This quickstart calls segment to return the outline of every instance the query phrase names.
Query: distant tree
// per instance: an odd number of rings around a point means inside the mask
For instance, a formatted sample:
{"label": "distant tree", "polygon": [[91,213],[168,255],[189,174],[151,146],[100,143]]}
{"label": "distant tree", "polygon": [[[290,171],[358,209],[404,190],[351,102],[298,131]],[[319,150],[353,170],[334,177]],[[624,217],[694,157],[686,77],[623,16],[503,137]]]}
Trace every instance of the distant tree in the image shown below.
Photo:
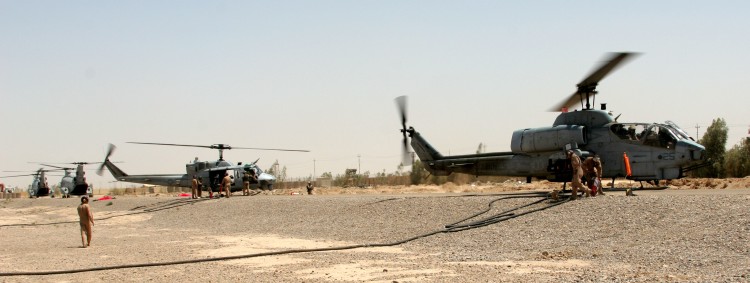
{"label": "distant tree", "polygon": [[321,174],[321,178],[330,178],[332,179],[333,177],[331,172],[325,172]]}
{"label": "distant tree", "polygon": [[728,177],[743,177],[750,176],[750,138],[743,138],[740,143],[736,145],[726,153],[724,166],[726,175]]}
{"label": "distant tree", "polygon": [[412,170],[410,174],[410,178],[412,186],[413,185],[417,185],[422,183],[424,178],[426,177],[428,173],[425,169],[423,163],[419,160],[415,160],[412,165]]}
{"label": "distant tree", "polygon": [[287,170],[286,166],[283,166],[283,167],[279,169],[278,164],[279,166],[278,160],[271,165],[271,167],[266,170],[266,173],[275,176],[277,181],[279,182],[283,182],[286,180],[287,174],[286,175]]}
{"label": "distant tree", "polygon": [[400,176],[403,175],[403,171],[405,166],[402,161],[402,163],[399,163],[399,165],[397,167],[396,175]]}
{"label": "distant tree", "polygon": [[726,144],[728,137],[728,128],[724,119],[717,117],[707,129],[706,133],[704,135],[698,142],[706,148],[706,158],[711,159],[711,165],[697,170],[696,175],[699,177],[704,177],[715,178],[724,176],[724,159],[726,152]]}

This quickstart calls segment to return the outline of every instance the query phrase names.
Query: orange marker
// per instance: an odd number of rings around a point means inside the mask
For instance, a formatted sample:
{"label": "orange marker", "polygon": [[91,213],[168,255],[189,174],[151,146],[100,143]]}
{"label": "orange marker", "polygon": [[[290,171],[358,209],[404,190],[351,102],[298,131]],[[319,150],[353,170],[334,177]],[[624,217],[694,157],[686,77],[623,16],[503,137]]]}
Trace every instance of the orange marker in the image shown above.
{"label": "orange marker", "polygon": [[626,171],[626,175],[627,177],[631,177],[632,175],[632,173],[629,159],[626,153],[624,151],[623,153],[623,158],[625,166]]}

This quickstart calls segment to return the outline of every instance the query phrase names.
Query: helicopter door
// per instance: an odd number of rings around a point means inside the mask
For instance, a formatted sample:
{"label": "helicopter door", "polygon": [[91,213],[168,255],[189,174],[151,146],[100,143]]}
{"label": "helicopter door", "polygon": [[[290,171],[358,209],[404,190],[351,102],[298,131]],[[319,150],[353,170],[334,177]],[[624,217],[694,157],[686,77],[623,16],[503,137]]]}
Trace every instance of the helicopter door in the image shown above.
{"label": "helicopter door", "polygon": [[243,188],[244,185],[242,181],[243,175],[244,174],[242,168],[237,168],[239,169],[232,170],[234,175],[233,181],[233,185],[234,187]]}
{"label": "helicopter door", "polygon": [[213,171],[209,171],[209,174],[210,186],[213,191],[218,191],[222,180],[224,175],[226,172],[226,170],[217,170]]}

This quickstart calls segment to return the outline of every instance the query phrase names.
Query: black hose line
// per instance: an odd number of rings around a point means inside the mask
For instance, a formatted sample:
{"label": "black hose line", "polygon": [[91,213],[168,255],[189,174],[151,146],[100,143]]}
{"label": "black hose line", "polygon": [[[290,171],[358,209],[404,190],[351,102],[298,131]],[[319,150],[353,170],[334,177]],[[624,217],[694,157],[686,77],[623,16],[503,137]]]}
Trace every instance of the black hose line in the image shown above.
{"label": "black hose line", "polygon": [[[105,217],[97,218],[96,221],[108,220],[109,219],[126,216],[141,214],[176,208],[186,205],[192,204],[200,201],[209,200],[207,199],[192,199],[187,201],[173,201],[172,203],[168,203],[151,208],[145,208],[147,206],[142,206],[130,209],[132,211],[136,209],[143,208],[143,210],[133,212],[124,214],[107,216]],[[21,223],[0,225],[0,228],[9,227],[37,226],[78,223],[79,221],[74,220],[74,221],[51,222],[49,223]]]}
{"label": "black hose line", "polygon": [[0,272],[0,277],[7,276],[29,276],[52,275],[67,274],[118,269],[150,267],[187,264],[250,258],[279,255],[344,250],[373,247],[385,247],[401,245],[418,239],[427,237],[442,233],[457,232],[486,226],[515,218],[521,216],[551,208],[567,202],[567,200],[554,202],[543,207],[519,213],[512,213],[512,211],[540,203],[548,198],[546,198],[527,204],[516,207],[485,219],[462,225],[457,224],[480,215],[489,211],[495,202],[506,199],[521,198],[535,198],[539,195],[532,195],[524,196],[520,195],[518,196],[510,196],[497,199],[490,202],[488,209],[452,224],[446,225],[444,229],[437,230],[398,241],[389,243],[362,244],[336,247],[305,249],[297,249],[269,252],[250,254],[198,259],[173,261],[117,265],[65,270],[43,271],[34,271]]}

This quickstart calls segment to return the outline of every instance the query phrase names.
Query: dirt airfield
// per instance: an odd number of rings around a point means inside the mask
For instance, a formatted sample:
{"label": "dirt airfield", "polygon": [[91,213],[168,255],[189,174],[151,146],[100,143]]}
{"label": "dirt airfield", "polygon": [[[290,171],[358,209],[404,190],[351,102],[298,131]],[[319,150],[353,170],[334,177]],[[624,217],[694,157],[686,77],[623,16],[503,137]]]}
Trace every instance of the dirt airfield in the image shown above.
{"label": "dirt airfield", "polygon": [[[305,195],[302,188],[266,192],[247,197],[238,193],[227,199],[192,199],[169,194],[130,196],[117,196],[113,200],[91,201],[96,220],[91,248],[82,248],[75,207],[80,203],[79,199],[13,199],[0,201],[0,281],[7,282],[438,282],[750,282],[750,179],[686,179],[673,181],[667,190],[635,190],[636,196],[626,197],[623,188],[639,185],[631,182],[618,182],[606,195],[565,202],[553,202],[544,198],[545,193],[560,185],[546,182],[461,185],[358,188],[316,188],[315,195]],[[61,273],[50,275],[11,275],[24,272]]]}

